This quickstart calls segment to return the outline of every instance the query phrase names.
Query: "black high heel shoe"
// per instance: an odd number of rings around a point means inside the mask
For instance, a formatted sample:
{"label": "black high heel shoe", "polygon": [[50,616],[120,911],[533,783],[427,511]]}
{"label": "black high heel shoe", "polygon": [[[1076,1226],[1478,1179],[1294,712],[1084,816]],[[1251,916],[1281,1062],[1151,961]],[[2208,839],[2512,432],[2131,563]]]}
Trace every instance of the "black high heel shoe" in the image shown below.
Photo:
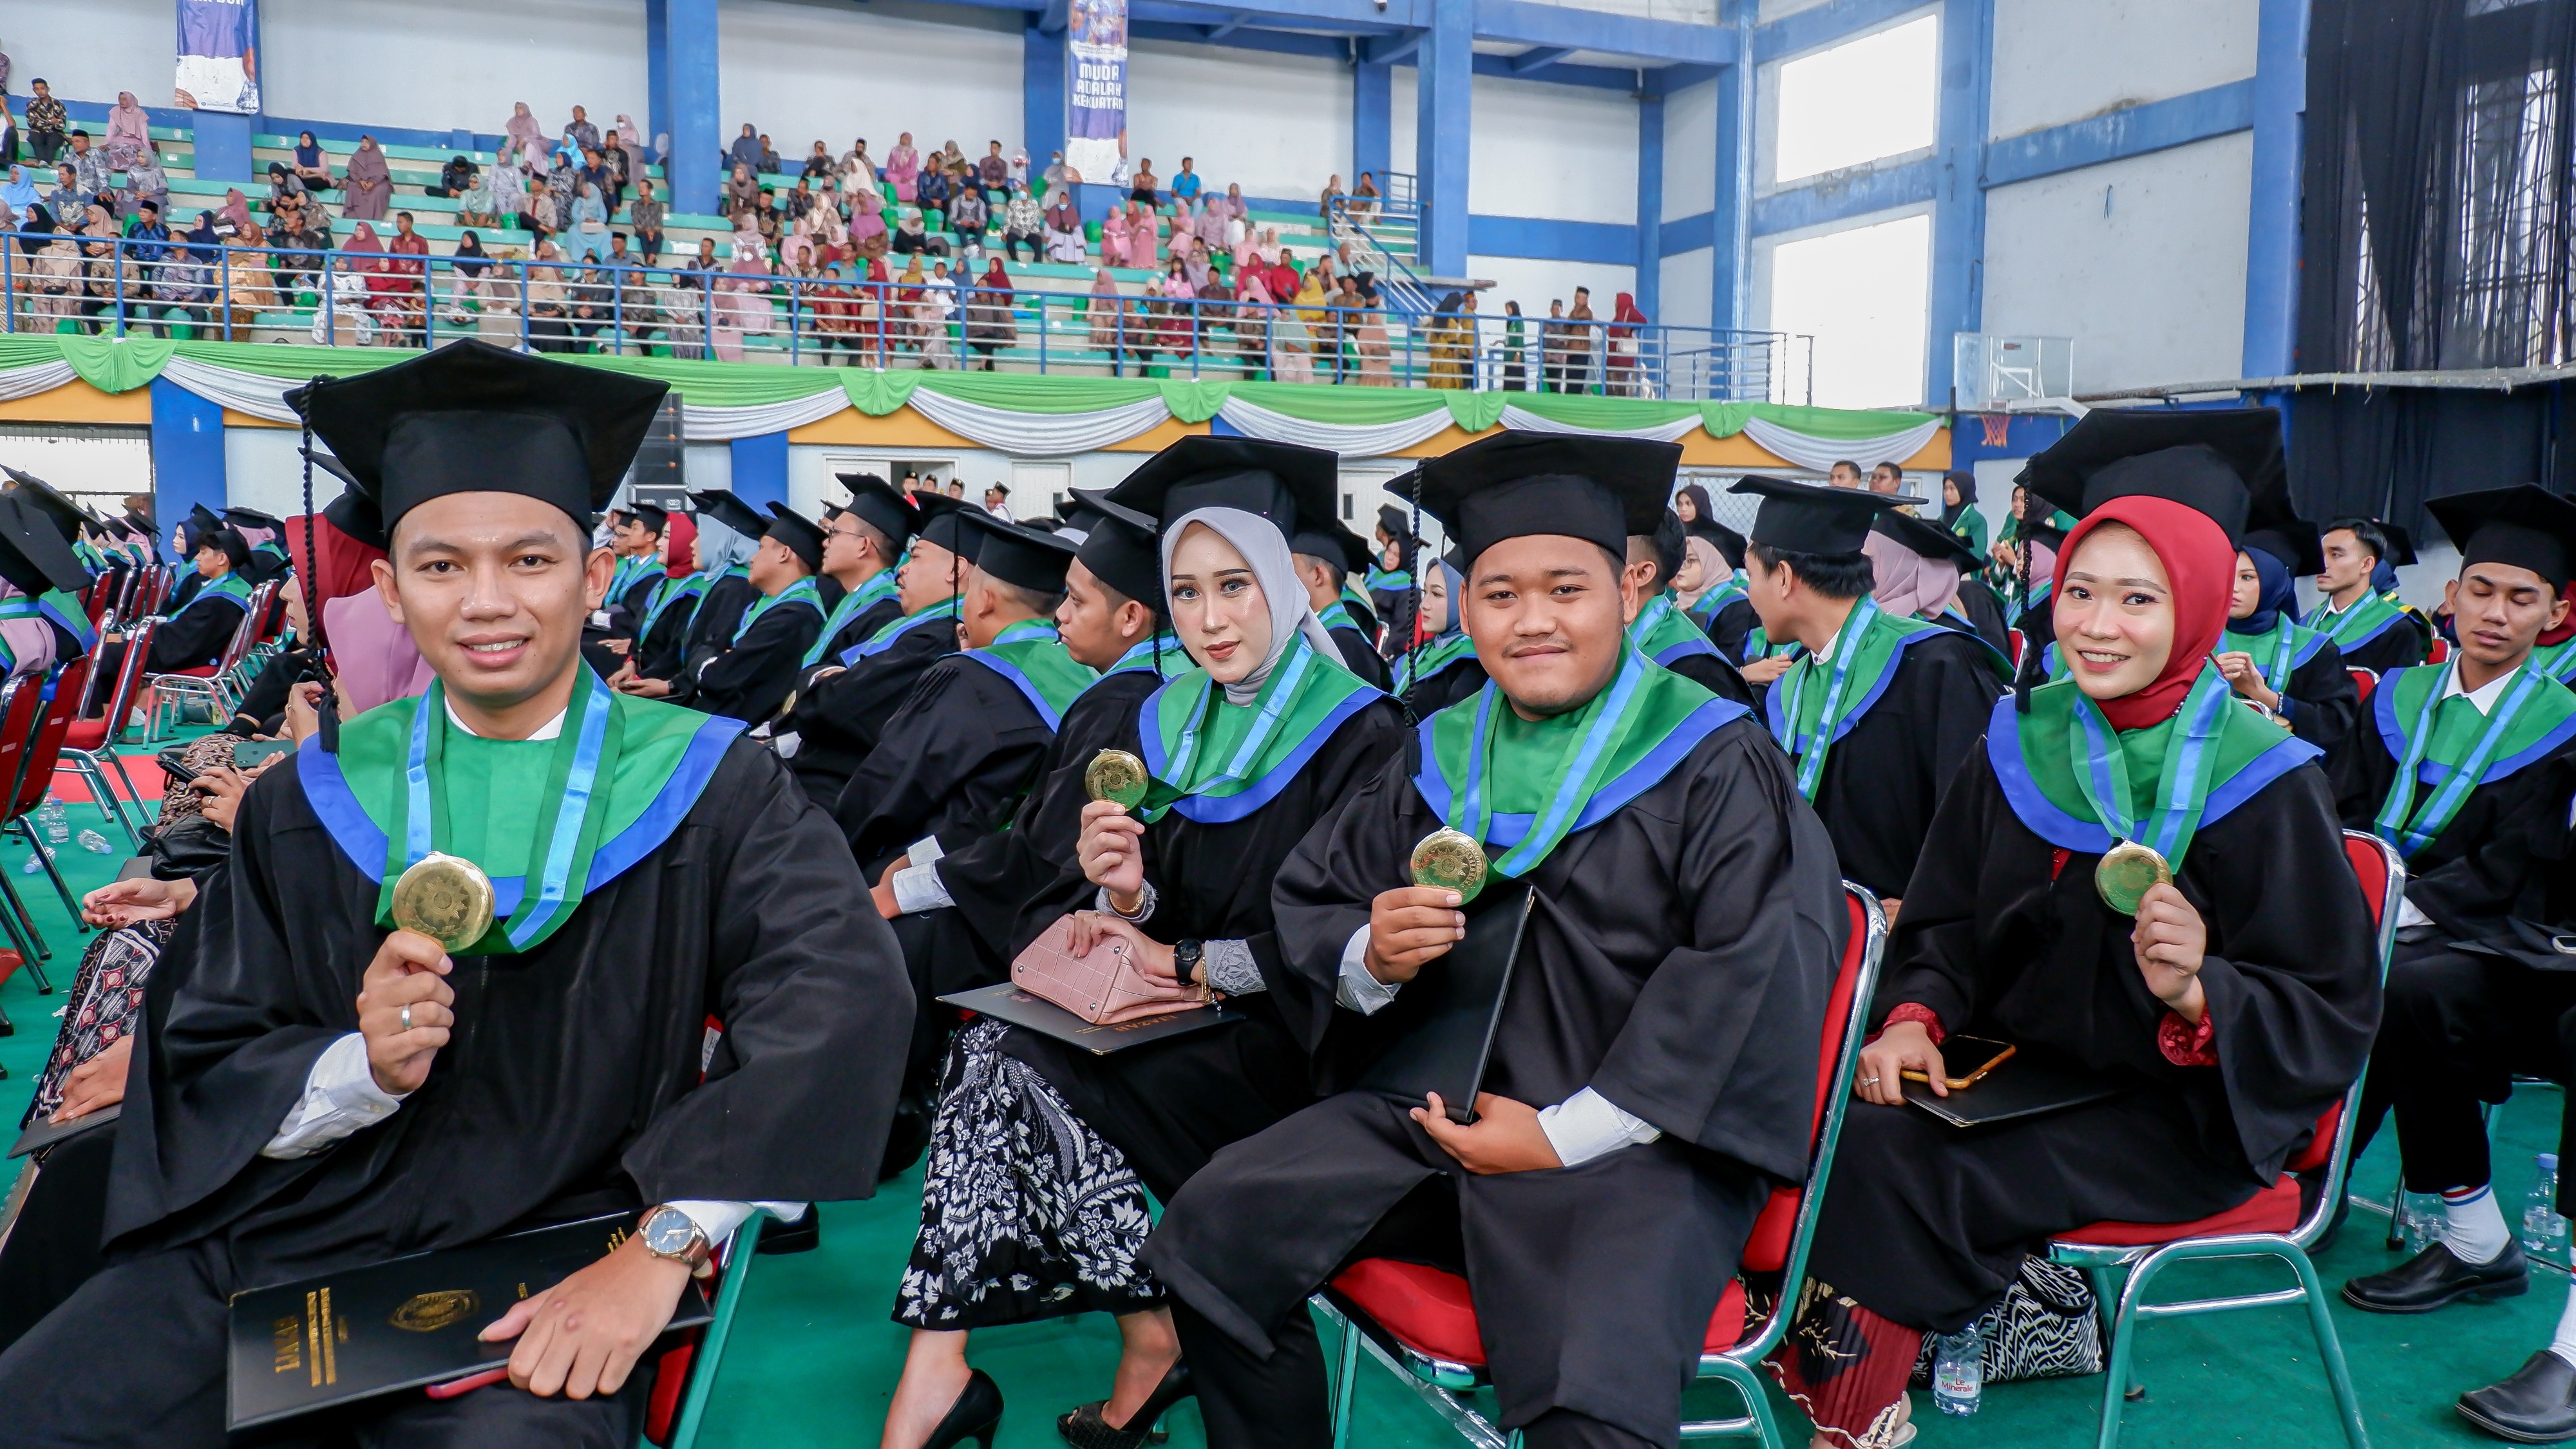
{"label": "black high heel shoe", "polygon": [[1088,1403],[1058,1417],[1057,1426],[1060,1434],[1073,1449],[1134,1449],[1166,1443],[1168,1434],[1154,1426],[1177,1401],[1195,1395],[1195,1385],[1186,1360],[1178,1360],[1171,1366],[1148,1399],[1131,1416],[1125,1428],[1108,1425],[1103,1416],[1106,1400]]}
{"label": "black high heel shoe", "polygon": [[969,1439],[977,1440],[982,1449],[991,1449],[1005,1405],[996,1383],[982,1369],[971,1369],[969,1381],[925,1442],[923,1449],[951,1449]]}

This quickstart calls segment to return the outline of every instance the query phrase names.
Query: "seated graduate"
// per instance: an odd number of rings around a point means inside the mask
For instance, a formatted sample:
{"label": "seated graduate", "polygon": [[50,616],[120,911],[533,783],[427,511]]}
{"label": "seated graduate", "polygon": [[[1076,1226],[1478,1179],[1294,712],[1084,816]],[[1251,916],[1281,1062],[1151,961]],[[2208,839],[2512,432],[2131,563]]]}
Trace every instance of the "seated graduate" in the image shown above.
{"label": "seated graduate", "polygon": [[[0,1357],[13,1444],[210,1445],[225,1440],[228,1294],[603,1213],[640,1210],[638,1230],[607,1258],[502,1309],[480,1336],[512,1340],[511,1389],[368,1400],[344,1426],[366,1442],[479,1446],[635,1442],[652,1373],[633,1373],[697,1267],[755,1206],[869,1193],[911,1003],[892,942],[829,825],[738,723],[612,693],[579,660],[579,631],[613,572],[588,535],[643,436],[666,385],[522,356],[468,339],[352,380],[323,380],[291,394],[311,427],[379,500],[393,548],[375,577],[439,679],[418,701],[396,701],[322,734],[252,786],[240,805],[229,865],[206,878],[149,990],[120,1123],[104,1228],[113,1261]],[[428,936],[387,928],[394,876],[434,849],[478,863],[508,913],[453,960]]]}
{"label": "seated graduate", "polygon": [[1899,615],[1915,617],[1983,640],[1994,650],[1999,666],[2008,660],[2008,644],[1999,606],[1981,583],[1974,584],[1984,600],[1982,621],[1967,595],[1977,561],[1958,533],[1898,510],[1878,515],[1863,549],[1873,559],[1874,597],[1882,608]]}
{"label": "seated graduate", "polygon": [[[244,617],[254,590],[241,571],[251,556],[250,546],[235,529],[220,525],[206,533],[192,563],[200,586],[161,621],[152,634],[144,669],[153,675],[210,666],[219,663]],[[122,665],[125,635],[112,632],[101,641],[99,668],[111,674]]]}
{"label": "seated graduate", "polygon": [[746,503],[724,490],[691,490],[690,497],[696,508],[698,569],[709,576],[685,638],[679,672],[668,678],[672,688],[667,698],[684,704],[694,689],[699,667],[729,646],[742,621],[762,595],[749,578],[749,564],[757,552],[768,522]]}
{"label": "seated graduate", "polygon": [[2322,566],[2316,571],[2316,586],[2324,599],[2301,623],[2333,640],[2347,666],[2381,672],[2420,664],[2425,660],[2433,636],[2428,623],[2397,600],[2395,568],[2417,561],[2410,537],[2402,528],[2379,520],[2346,517],[2327,523],[2321,538]]}
{"label": "seated graduate", "polygon": [[[2127,459],[2091,452],[2060,503],[2084,514],[2059,555],[2052,620],[2074,676],[1995,703],[1986,736],[1941,800],[1893,932],[1869,1020],[1881,1032],[1862,1052],[1800,1299],[1800,1322],[1772,1364],[1829,1445],[1894,1446],[1913,1437],[1905,1391],[1924,1332],[1956,1332],[2001,1299],[2036,1243],[2094,1221],[2185,1223],[2232,1208],[2268,1186],[2361,1069],[2379,1009],[2374,933],[2343,846],[2319,752],[2239,703],[2208,657],[2226,623],[2234,545],[2249,503],[2239,475],[2217,448],[2170,444]],[[1924,1072],[1936,1085],[1983,1063],[1943,1044],[1953,1037],[1989,1039],[2083,1063],[2119,1091],[2107,1098],[1965,1132],[1904,1099],[1901,1073]],[[2171,881],[2110,905],[2117,878],[2096,873],[2115,852],[2171,867]]]}
{"label": "seated graduate", "polygon": [[1797,655],[1756,661],[1746,674],[1776,672],[1764,702],[1769,728],[1794,762],[1798,791],[1813,804],[1834,840],[1842,874],[1891,904],[1902,893],[1944,790],[1980,734],[2005,681],[1998,657],[1976,637],[1882,609],[1873,597],[1876,570],[1864,549],[1874,519],[1906,500],[1891,495],[1747,477],[1731,490],[1762,498],[1747,544],[1748,593],[1767,637],[1799,644]]}
{"label": "seated graduate", "polygon": [[916,1332],[882,1437],[887,1449],[939,1449],[987,1431],[1002,1409],[999,1388],[965,1362],[966,1330],[1076,1312],[1118,1314],[1124,1350],[1110,1396],[1064,1415],[1058,1429],[1082,1449],[1143,1449],[1164,1409],[1191,1390],[1157,1280],[1136,1261],[1151,1224],[1146,1191],[1165,1202],[1219,1150],[1309,1103],[1308,1060],[1292,1024],[1312,1011],[1285,965],[1272,917],[1271,883],[1296,843],[1402,748],[1405,730],[1394,705],[1343,667],[1294,570],[1288,544],[1303,516],[1331,517],[1335,474],[1312,450],[1242,439],[1191,436],[1164,450],[1104,496],[1106,501],[1158,520],[1159,586],[1193,667],[1147,693],[1098,744],[1139,756],[1153,777],[1135,816],[1106,801],[1083,805],[1073,866],[1022,911],[1013,956],[1073,909],[1076,950],[1116,938],[1148,976],[1166,984],[1198,982],[1224,998],[1233,1023],[1102,1054],[984,1018],[959,1033],[952,1047],[924,1184],[922,1221],[894,1314]]}
{"label": "seated graduate", "polygon": [[1334,639],[1346,668],[1381,691],[1391,682],[1388,666],[1378,647],[1376,622],[1364,599],[1357,596],[1348,581],[1350,573],[1367,571],[1371,549],[1358,536],[1329,516],[1318,520],[1301,519],[1301,530],[1291,541],[1292,557],[1314,610]]}
{"label": "seated graduate", "polygon": [[41,674],[85,655],[91,636],[76,591],[86,583],[85,571],[51,524],[24,499],[0,495],[0,677]]}
{"label": "seated graduate", "polygon": [[221,521],[201,504],[193,504],[188,515],[173,528],[174,550],[180,566],[179,576],[161,607],[162,616],[174,615],[193,599],[195,592],[206,583],[205,576],[189,566],[196,559],[205,543],[222,527]]}
{"label": "seated graduate", "polygon": [[930,665],[958,648],[959,600],[974,571],[974,551],[983,535],[969,528],[963,515],[973,505],[926,491],[912,498],[912,540],[897,571],[898,613],[860,643],[809,668],[776,727],[780,751],[809,796],[830,813],[855,769]]}
{"label": "seated graduate", "polygon": [[902,614],[895,571],[910,538],[915,516],[912,506],[883,479],[871,474],[835,475],[852,492],[849,503],[827,507],[821,523],[824,535],[822,570],[827,598],[836,590],[823,631],[802,661],[808,669],[858,646]]}
{"label": "seated graduate", "polygon": [[[1831,844],[1750,711],[1644,659],[1626,631],[1641,602],[1625,545],[1663,510],[1670,472],[1595,441],[1506,432],[1422,465],[1421,498],[1466,561],[1466,620],[1491,677],[1475,696],[1422,722],[1417,749],[1383,762],[1290,857],[1272,893],[1281,956],[1327,1098],[1225,1152],[1171,1197],[1145,1260],[1167,1285],[1214,1449],[1330,1444],[1323,1362],[1306,1297],[1353,1258],[1424,1261],[1468,1276],[1506,1428],[1531,1447],[1670,1445],[1711,1316],[1773,1183],[1805,1176],[1820,1029],[1846,923]],[[1491,861],[1487,905],[1537,893],[1469,1126],[1455,1126],[1436,1095],[1424,1106],[1349,1084],[1424,1011],[1465,920],[1459,892],[1406,884],[1415,845],[1445,825],[1475,838]]]}
{"label": "seated graduate", "polygon": [[654,591],[669,578],[663,567],[663,544],[668,525],[668,511],[653,504],[637,502],[611,514],[610,546],[616,562],[605,612],[608,637],[631,644],[637,626],[650,607]]}
{"label": "seated graduate", "polygon": [[1758,626],[1759,619],[1744,592],[1742,565],[1745,541],[1743,535],[1705,515],[1685,525],[1687,559],[1675,576],[1676,595],[1686,614],[1707,633],[1722,655],[1741,668],[1745,634]]}
{"label": "seated graduate", "polygon": [[[0,607],[0,619],[21,618],[40,620],[55,632],[57,661],[66,662],[83,656],[96,646],[98,638],[80,593],[91,581],[94,571],[80,564],[78,541],[97,519],[96,515],[40,479],[16,470],[7,470],[12,481],[5,494],[17,502],[27,523],[45,525],[65,545],[61,552],[32,543],[28,548],[41,548],[47,587]],[[66,570],[55,566],[67,555],[77,567]]]}
{"label": "seated graduate", "polygon": [[1415,569],[1424,543],[1414,532],[1415,526],[1407,509],[1391,504],[1381,505],[1372,538],[1376,551],[1362,584],[1374,614],[1385,626],[1380,648],[1390,660],[1403,652],[1412,640],[1400,621],[1411,620],[1417,611]]}
{"label": "seated graduate", "polygon": [[822,635],[826,614],[816,575],[823,557],[824,535],[818,526],[782,503],[770,503],[770,517],[746,574],[759,596],[737,624],[725,649],[698,664],[688,704],[703,711],[761,724],[777,714],[794,687],[808,653]]}
{"label": "seated graduate", "polygon": [[[2356,1155],[2393,1106],[2407,1191],[2441,1193],[2446,1219],[2441,1238],[2403,1266],[2349,1281],[2343,1297],[2355,1306],[2383,1312],[2424,1312],[2461,1299],[2523,1294],[2530,1267],[2494,1197],[2481,1103],[2504,1100],[2515,1072],[2576,1082],[2576,983],[2555,943],[2576,926],[2565,889],[2571,794],[2576,794],[2576,699],[2529,664],[2533,639],[2568,616],[2562,590],[2576,574],[2576,506],[2534,485],[2438,498],[2426,505],[2461,550],[2461,573],[2445,586],[2460,645],[2446,665],[2392,668],[2371,694],[2364,732],[2347,753],[2345,824],[2374,830],[2405,854],[2409,875],[2386,1008],[2354,1143]],[[2576,1306],[2569,1307],[2551,1344],[2505,1381],[2462,1396],[2459,1411],[2482,1429],[2526,1443],[2576,1437]],[[2576,1118],[2562,1113],[2561,1152],[2576,1150]]]}
{"label": "seated graduate", "polygon": [[282,577],[289,571],[291,563],[282,539],[283,520],[260,510],[227,506],[221,513],[222,521],[240,533],[251,546],[251,559],[242,571],[254,586]]}
{"label": "seated graduate", "polygon": [[697,608],[714,576],[701,562],[704,539],[694,517],[684,512],[667,514],[660,575],[635,626],[634,643],[625,662],[610,676],[611,687],[624,692],[633,679],[676,680],[684,670],[686,646]]}
{"label": "seated graduate", "polygon": [[[1472,639],[1462,624],[1463,564],[1452,555],[1432,556],[1426,551],[1421,558],[1418,620],[1413,633],[1419,641],[1395,657],[1391,688],[1419,718],[1475,695],[1487,681]],[[1413,473],[1398,479],[1388,487],[1411,486]]]}
{"label": "seated graduate", "polygon": [[2358,690],[2333,640],[2297,622],[2294,578],[2319,566],[2316,529],[2304,520],[2292,520],[2281,526],[2248,531],[2236,561],[2230,621],[2219,647],[2217,664],[2239,696],[2265,709],[2277,721],[2326,753],[2329,773],[2337,773],[2342,750],[2353,737],[2361,706]]}
{"label": "seated graduate", "polygon": [[[1667,507],[1650,532],[1628,538],[1627,566],[1636,576],[1641,607],[1630,626],[1630,641],[1652,662],[1680,674],[1725,699],[1752,707],[1757,697],[1733,663],[1717,649],[1705,629],[1685,615],[1674,597],[1674,584],[1688,557],[1688,534],[1679,514]],[[1677,445],[1641,440],[1601,440],[1598,446],[1620,451],[1625,457],[1602,460],[1597,466],[1626,471],[1678,464],[1681,450]]]}

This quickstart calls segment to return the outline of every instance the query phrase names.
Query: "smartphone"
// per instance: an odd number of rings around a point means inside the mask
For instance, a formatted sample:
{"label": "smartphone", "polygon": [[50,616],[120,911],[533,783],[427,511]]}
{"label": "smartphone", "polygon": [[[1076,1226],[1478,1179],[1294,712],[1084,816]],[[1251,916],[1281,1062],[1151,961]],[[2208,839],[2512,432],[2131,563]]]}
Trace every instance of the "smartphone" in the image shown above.
{"label": "smartphone", "polygon": [[291,752],[296,748],[295,742],[283,740],[247,740],[236,743],[233,749],[233,764],[236,769],[248,770],[279,754]]}
{"label": "smartphone", "polygon": [[[1954,1091],[1974,1086],[2017,1052],[2016,1046],[1987,1039],[1964,1036],[1951,1036],[1940,1045],[1946,1067],[1954,1071],[1957,1063],[1973,1061],[1980,1063],[1965,1076],[1945,1075],[1945,1087]],[[1929,1084],[1927,1074],[1909,1070],[1900,1073],[1903,1080]]]}
{"label": "smartphone", "polygon": [[165,773],[173,783],[183,785],[194,781],[199,773],[182,763],[183,747],[174,747],[155,756],[155,762]]}

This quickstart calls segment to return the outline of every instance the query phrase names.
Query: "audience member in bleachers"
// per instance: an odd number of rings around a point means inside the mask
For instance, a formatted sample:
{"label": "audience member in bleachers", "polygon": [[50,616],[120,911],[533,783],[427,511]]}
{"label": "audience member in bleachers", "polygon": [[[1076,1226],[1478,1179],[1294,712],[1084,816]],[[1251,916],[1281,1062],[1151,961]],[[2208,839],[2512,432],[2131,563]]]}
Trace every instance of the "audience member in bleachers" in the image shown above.
{"label": "audience member in bleachers", "polygon": [[1001,141],[989,141],[987,155],[975,163],[975,178],[988,197],[993,193],[1004,191],[1009,183],[1011,171],[1010,164],[1003,154]]}
{"label": "audience member in bleachers", "polygon": [[40,77],[32,82],[33,95],[27,107],[27,129],[29,150],[38,163],[50,165],[60,155],[65,143],[68,126],[67,113],[61,101],[51,96],[48,82]]}
{"label": "audience member in bleachers", "polygon": [[612,135],[608,138],[613,149],[622,154],[625,173],[630,178],[641,179],[643,171],[651,163],[645,143],[635,122],[625,113],[619,113],[615,119]]}
{"label": "audience member in bleachers", "polygon": [[505,124],[503,142],[498,157],[499,164],[511,164],[514,154],[521,164],[542,164],[547,147],[541,127],[527,103],[515,102],[513,114]]}
{"label": "audience member in bleachers", "polygon": [[1348,212],[1356,222],[1365,224],[1374,218],[1382,195],[1372,172],[1362,171],[1345,204]]}
{"label": "audience member in bleachers", "polygon": [[758,137],[758,164],[755,169],[763,175],[784,173],[784,164],[767,134],[762,132]]}
{"label": "audience member in bleachers", "polygon": [[757,210],[761,204],[761,187],[749,163],[737,161],[733,165],[724,185],[720,199],[720,214],[739,222],[740,218]]}
{"label": "audience member in bleachers", "polygon": [[215,314],[223,330],[223,340],[248,341],[259,312],[278,305],[267,254],[257,249],[265,245],[265,238],[255,225],[245,230],[229,247],[221,248]]}
{"label": "audience member in bleachers", "polygon": [[72,174],[76,193],[86,199],[92,199],[109,192],[113,185],[112,169],[103,150],[94,145],[86,129],[75,129],[70,136],[70,152],[66,163]]}
{"label": "audience member in bleachers", "polygon": [[597,150],[602,145],[601,135],[596,125],[588,120],[584,107],[575,104],[571,109],[571,120],[564,129],[563,139],[578,149]]}
{"label": "audience member in bleachers", "polygon": [[1335,199],[1344,195],[1340,174],[1336,173],[1330,176],[1319,197],[1318,215],[1326,218],[1330,217]]}
{"label": "audience member in bleachers", "polygon": [[1018,248],[1025,244],[1033,262],[1041,259],[1041,239],[1045,230],[1044,215],[1023,181],[1013,180],[1008,183],[1008,201],[1005,212],[1003,250],[1014,261],[1018,260]]}
{"label": "audience member in bleachers", "polygon": [[0,92],[0,163],[14,163],[20,155],[20,133],[5,92]]}
{"label": "audience member in bleachers", "polygon": [[392,182],[385,155],[372,136],[362,134],[357,150],[351,156],[345,170],[342,207],[342,217],[355,220],[385,220],[389,213]]}
{"label": "audience member in bleachers", "polygon": [[447,162],[442,164],[437,183],[423,188],[425,195],[443,198],[460,198],[475,186],[479,170],[467,155],[455,155]]}
{"label": "audience member in bleachers", "polygon": [[325,191],[335,189],[335,183],[327,158],[314,133],[308,129],[300,132],[292,151],[294,175],[312,191]]}
{"label": "audience member in bleachers", "polygon": [[116,104],[108,112],[103,150],[109,166],[121,169],[136,163],[150,147],[149,116],[130,91],[119,91]]}
{"label": "audience member in bleachers", "polygon": [[571,215],[572,225],[567,236],[572,255],[594,261],[606,251],[607,209],[594,183],[584,179],[578,183],[579,193],[573,204]]}
{"label": "audience member in bleachers", "polygon": [[265,172],[268,188],[267,207],[273,219],[281,202],[288,196],[302,197],[308,193],[308,186],[283,161],[270,161]]}
{"label": "audience member in bleachers", "polygon": [[1202,178],[1194,172],[1194,157],[1184,155],[1177,172],[1171,179],[1169,188],[1176,203],[1195,202],[1201,192]]}
{"label": "audience member in bleachers", "polygon": [[1158,180],[1153,173],[1151,158],[1141,158],[1130,182],[1130,201],[1149,211],[1158,204]]}
{"label": "audience member in bleachers", "polygon": [[1051,194],[1050,203],[1041,216],[1045,241],[1044,258],[1051,263],[1078,265],[1085,260],[1087,245],[1078,211],[1068,191],[1058,190]]}

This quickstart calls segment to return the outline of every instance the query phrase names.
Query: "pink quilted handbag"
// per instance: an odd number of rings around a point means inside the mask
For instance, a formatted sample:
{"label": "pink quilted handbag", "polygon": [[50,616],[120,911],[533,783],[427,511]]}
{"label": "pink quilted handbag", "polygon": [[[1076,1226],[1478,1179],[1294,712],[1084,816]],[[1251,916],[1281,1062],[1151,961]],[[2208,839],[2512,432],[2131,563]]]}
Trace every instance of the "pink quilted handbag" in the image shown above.
{"label": "pink quilted handbag", "polygon": [[1013,961],[1012,984],[1094,1024],[1117,1024],[1206,1006],[1209,996],[1203,986],[1162,985],[1147,977],[1134,962],[1128,942],[1112,935],[1098,940],[1087,955],[1077,956],[1070,952],[1070,915],[1055,922]]}

